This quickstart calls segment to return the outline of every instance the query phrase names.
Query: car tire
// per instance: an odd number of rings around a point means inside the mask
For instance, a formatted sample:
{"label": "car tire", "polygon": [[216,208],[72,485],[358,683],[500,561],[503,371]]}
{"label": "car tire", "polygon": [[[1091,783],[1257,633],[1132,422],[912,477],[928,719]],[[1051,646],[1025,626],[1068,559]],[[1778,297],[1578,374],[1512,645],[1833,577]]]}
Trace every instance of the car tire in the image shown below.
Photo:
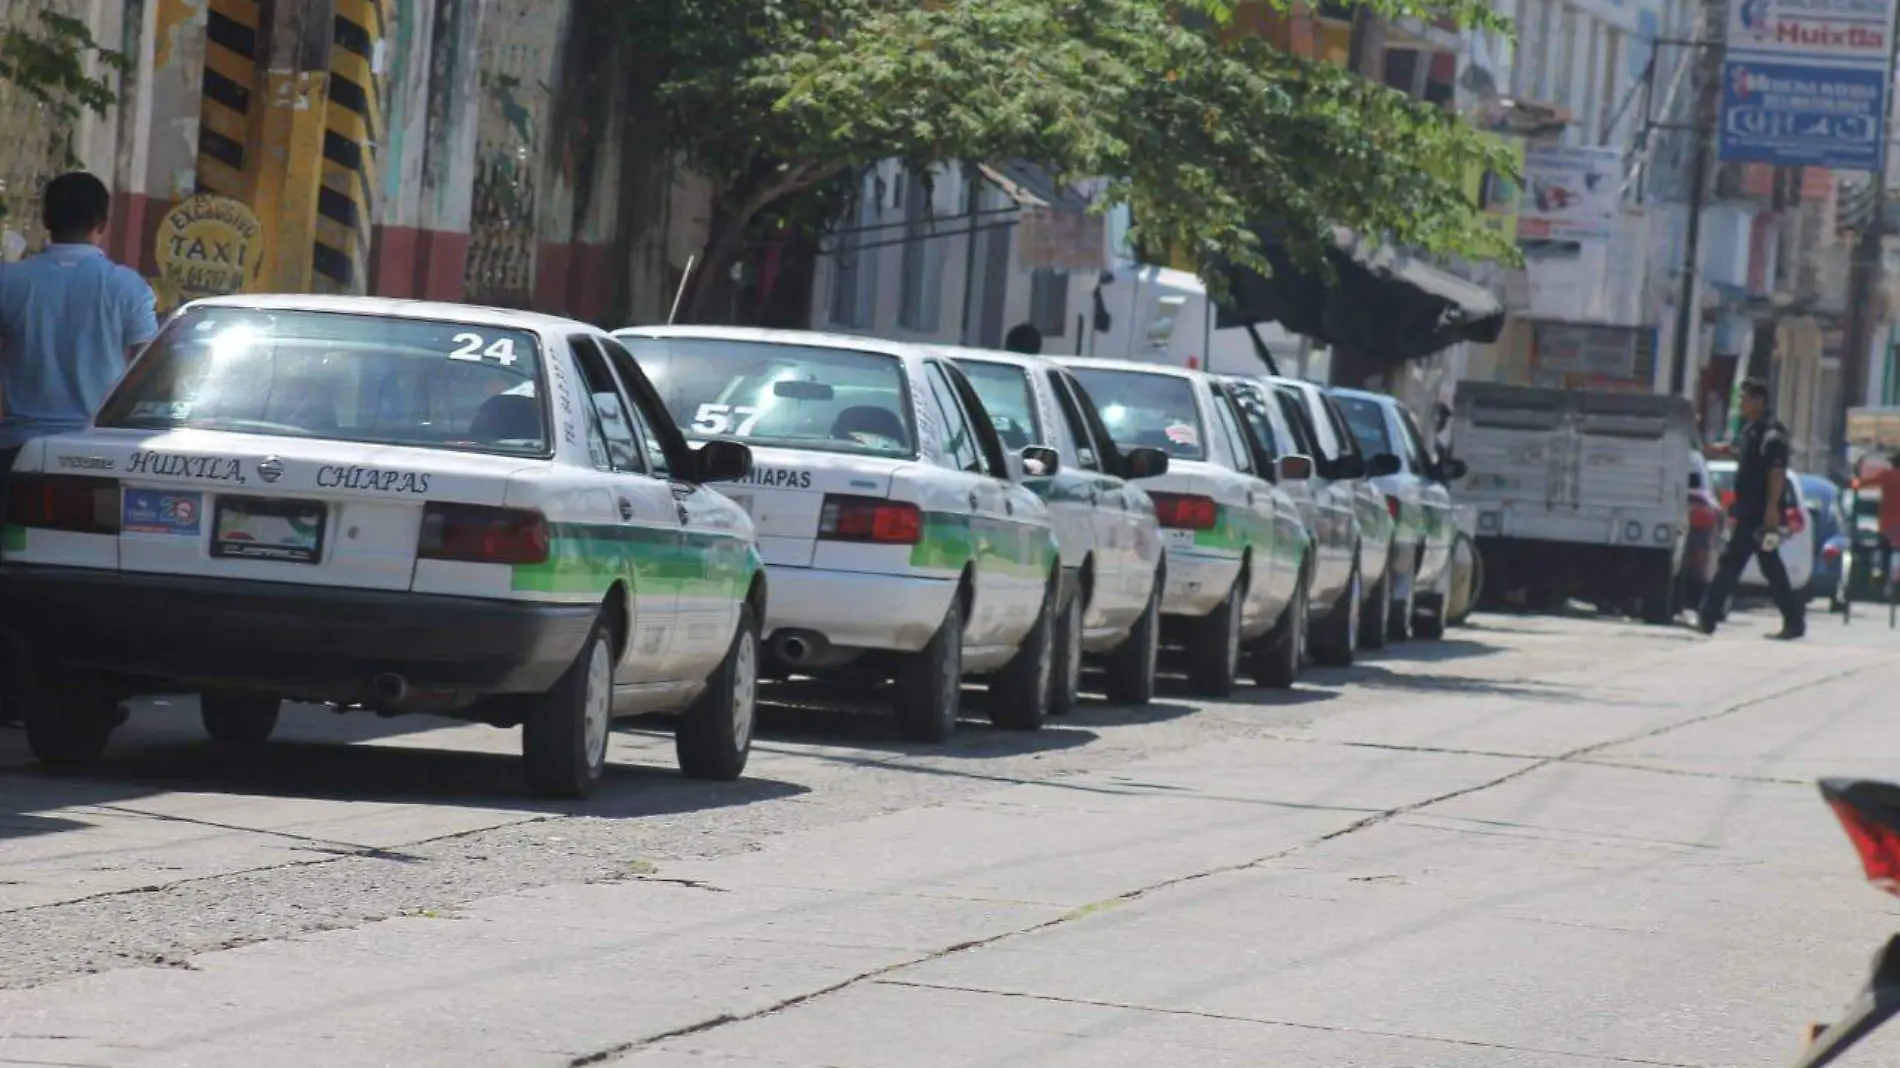
{"label": "car tire", "polygon": [[1083,611],[1081,590],[1077,589],[1070,596],[1058,620],[1054,638],[1054,660],[1051,672],[1051,691],[1048,714],[1057,717],[1070,715],[1078,703],[1082,663]]}
{"label": "car tire", "polygon": [[1195,623],[1193,636],[1187,650],[1188,678],[1192,691],[1198,696],[1220,698],[1228,697],[1235,688],[1239,667],[1245,591],[1244,576],[1233,584],[1228,594],[1214,610]]}
{"label": "car tire", "polygon": [[949,739],[959,718],[962,686],[962,647],[964,616],[961,596],[954,596],[939,628],[922,651],[905,658],[896,677],[894,718],[899,736],[906,741],[922,743],[940,743]]}
{"label": "car tire", "polygon": [[1358,636],[1362,629],[1360,615],[1364,595],[1358,564],[1354,561],[1347,586],[1339,596],[1326,619],[1322,623],[1311,644],[1315,664],[1332,667],[1350,667],[1354,661]]}
{"label": "car tire", "polygon": [[275,697],[236,693],[209,693],[200,696],[201,720],[208,736],[218,744],[235,748],[259,748],[268,741],[279,721],[282,701]]}
{"label": "car tire", "polygon": [[19,713],[31,752],[42,765],[59,770],[80,770],[97,762],[103,755],[111,734],[125,717],[121,709],[80,674],[59,672],[35,677],[23,697]]}
{"label": "car tire", "polygon": [[1407,584],[1407,594],[1403,602],[1389,602],[1386,634],[1388,643],[1402,643],[1412,638],[1412,627],[1417,605],[1417,569],[1415,564],[1413,572]]}
{"label": "car tire", "polygon": [[739,623],[728,652],[705,689],[675,724],[676,759],[682,774],[689,778],[724,781],[740,778],[746,766],[756,721],[760,655],[759,622],[750,603],[741,605]]}
{"label": "car tire", "polygon": [[1152,702],[1156,688],[1160,641],[1160,607],[1162,592],[1162,576],[1157,572],[1155,583],[1143,612],[1124,641],[1108,655],[1106,667],[1106,695],[1111,703],[1121,705],[1144,706]]}
{"label": "car tire", "polygon": [[522,749],[528,788],[539,797],[579,800],[588,796],[604,773],[608,737],[611,727],[614,635],[604,620],[595,623],[570,667],[550,690],[531,701],[524,720]]}
{"label": "car tire", "polygon": [[1387,645],[1391,614],[1390,579],[1389,574],[1382,574],[1369,593],[1361,612],[1358,647],[1363,650],[1381,650]]}
{"label": "car tire", "polygon": [[1261,686],[1283,689],[1295,686],[1304,658],[1306,634],[1310,623],[1308,583],[1303,575],[1297,582],[1294,594],[1281,618],[1269,632],[1257,641],[1250,655],[1251,673]]}
{"label": "car tire", "polygon": [[1043,727],[1048,717],[1054,680],[1056,610],[1060,586],[1052,580],[1034,624],[1005,668],[991,679],[988,688],[988,715],[993,726],[1004,730],[1035,731]]}

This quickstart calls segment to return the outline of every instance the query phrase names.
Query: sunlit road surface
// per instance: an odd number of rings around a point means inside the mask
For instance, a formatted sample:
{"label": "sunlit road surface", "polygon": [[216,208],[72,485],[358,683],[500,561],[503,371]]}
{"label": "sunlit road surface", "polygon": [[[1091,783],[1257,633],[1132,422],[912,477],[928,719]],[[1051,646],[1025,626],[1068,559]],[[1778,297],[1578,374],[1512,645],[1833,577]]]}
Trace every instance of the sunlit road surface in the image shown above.
{"label": "sunlit road surface", "polygon": [[[203,741],[191,699],[141,707],[95,775],[60,780],[33,769],[17,731],[0,731],[0,1064],[188,1068],[551,1068],[590,1064],[711,1068],[1082,1068],[1223,1065],[1276,1068],[1783,1064],[1806,1024],[1836,1012],[1895,923],[1890,900],[1869,889],[1811,781],[1828,774],[1900,776],[1900,635],[1880,619],[1814,618],[1807,644],[1762,642],[1770,617],[1751,614],[1715,638],[1615,621],[1488,616],[1442,643],[1405,645],[1347,670],[1314,670],[1293,693],[1248,690],[1217,704],[1169,695],[1143,711],[1093,704],[1036,736],[999,733],[974,718],[943,752],[898,744],[880,718],[806,703],[769,709],[747,780],[714,785],[680,780],[658,723],[621,731],[603,796],[571,809],[531,802],[520,789],[511,731],[298,710],[262,756],[233,758]],[[1870,1044],[1857,1063],[1900,1063],[1900,1036]]]}

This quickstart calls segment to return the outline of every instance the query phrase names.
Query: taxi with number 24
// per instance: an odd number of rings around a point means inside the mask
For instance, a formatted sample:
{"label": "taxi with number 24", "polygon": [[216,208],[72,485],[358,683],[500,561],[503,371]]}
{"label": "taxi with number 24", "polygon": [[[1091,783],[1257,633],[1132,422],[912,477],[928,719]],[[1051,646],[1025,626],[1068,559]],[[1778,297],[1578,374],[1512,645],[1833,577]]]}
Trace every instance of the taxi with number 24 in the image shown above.
{"label": "taxi with number 24", "polygon": [[749,753],[767,586],[749,518],[706,484],[748,475],[750,450],[732,441],[692,451],[627,351],[602,331],[576,322],[512,311],[364,298],[262,296],[197,301],[180,310],[130,368],[89,429],[30,441],[10,474],[0,569],[15,692],[34,752],[49,765],[80,765],[98,757],[134,694],[198,692],[204,726],[216,741],[239,746],[266,742],[287,699],[393,713],[428,712],[521,728],[529,786],[543,796],[584,796],[602,775],[614,715],[677,712],[676,757],[688,776],[721,779],[741,775]]}

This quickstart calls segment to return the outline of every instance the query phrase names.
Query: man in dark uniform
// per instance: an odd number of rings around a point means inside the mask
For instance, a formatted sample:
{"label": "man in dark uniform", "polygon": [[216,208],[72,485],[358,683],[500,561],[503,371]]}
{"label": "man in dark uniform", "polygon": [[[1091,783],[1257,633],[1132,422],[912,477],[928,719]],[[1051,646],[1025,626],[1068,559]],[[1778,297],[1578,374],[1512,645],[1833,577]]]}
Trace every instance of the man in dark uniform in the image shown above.
{"label": "man in dark uniform", "polygon": [[1734,501],[1729,514],[1729,540],[1700,607],[1700,630],[1711,635],[1722,618],[1729,598],[1751,555],[1756,559],[1783,618],[1782,631],[1770,636],[1777,640],[1793,640],[1805,636],[1804,606],[1795,594],[1778,551],[1783,535],[1783,505],[1789,456],[1788,431],[1769,414],[1767,385],[1752,379],[1743,383],[1741,401],[1742,427],[1737,442],[1719,450],[1738,459]]}

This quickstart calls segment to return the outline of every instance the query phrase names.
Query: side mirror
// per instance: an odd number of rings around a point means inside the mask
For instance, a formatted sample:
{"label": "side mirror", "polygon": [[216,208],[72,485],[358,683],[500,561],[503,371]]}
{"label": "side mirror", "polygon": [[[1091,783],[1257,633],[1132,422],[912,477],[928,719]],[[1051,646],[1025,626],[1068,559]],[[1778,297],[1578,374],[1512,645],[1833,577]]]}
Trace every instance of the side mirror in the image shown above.
{"label": "side mirror", "polygon": [[1456,481],[1465,477],[1468,472],[1468,466],[1465,461],[1457,458],[1445,458],[1438,463],[1438,480],[1445,483]]}
{"label": "side mirror", "polygon": [[1129,480],[1137,480],[1158,477],[1166,473],[1169,469],[1170,458],[1164,450],[1153,447],[1137,447],[1132,449],[1123,456],[1123,477]]}
{"label": "side mirror", "polygon": [[698,483],[709,483],[743,480],[752,471],[753,457],[750,448],[745,444],[725,439],[712,439],[703,443],[695,454]]}
{"label": "side mirror", "polygon": [[1051,447],[1039,445],[1031,445],[1023,448],[1019,454],[1022,461],[1023,477],[1045,477],[1052,476],[1060,470],[1059,454]]}
{"label": "side mirror", "polygon": [[1298,454],[1281,457],[1276,463],[1276,480],[1283,482],[1296,482],[1308,480],[1312,477],[1314,465],[1310,457]]}
{"label": "side mirror", "polygon": [[1373,478],[1385,477],[1399,474],[1402,470],[1402,462],[1397,455],[1389,453],[1381,453],[1372,457],[1368,462],[1366,468],[1366,477]]}
{"label": "side mirror", "polygon": [[1367,464],[1364,458],[1355,453],[1349,453],[1335,462],[1333,466],[1333,474],[1329,477],[1339,480],[1357,480],[1366,477]]}

